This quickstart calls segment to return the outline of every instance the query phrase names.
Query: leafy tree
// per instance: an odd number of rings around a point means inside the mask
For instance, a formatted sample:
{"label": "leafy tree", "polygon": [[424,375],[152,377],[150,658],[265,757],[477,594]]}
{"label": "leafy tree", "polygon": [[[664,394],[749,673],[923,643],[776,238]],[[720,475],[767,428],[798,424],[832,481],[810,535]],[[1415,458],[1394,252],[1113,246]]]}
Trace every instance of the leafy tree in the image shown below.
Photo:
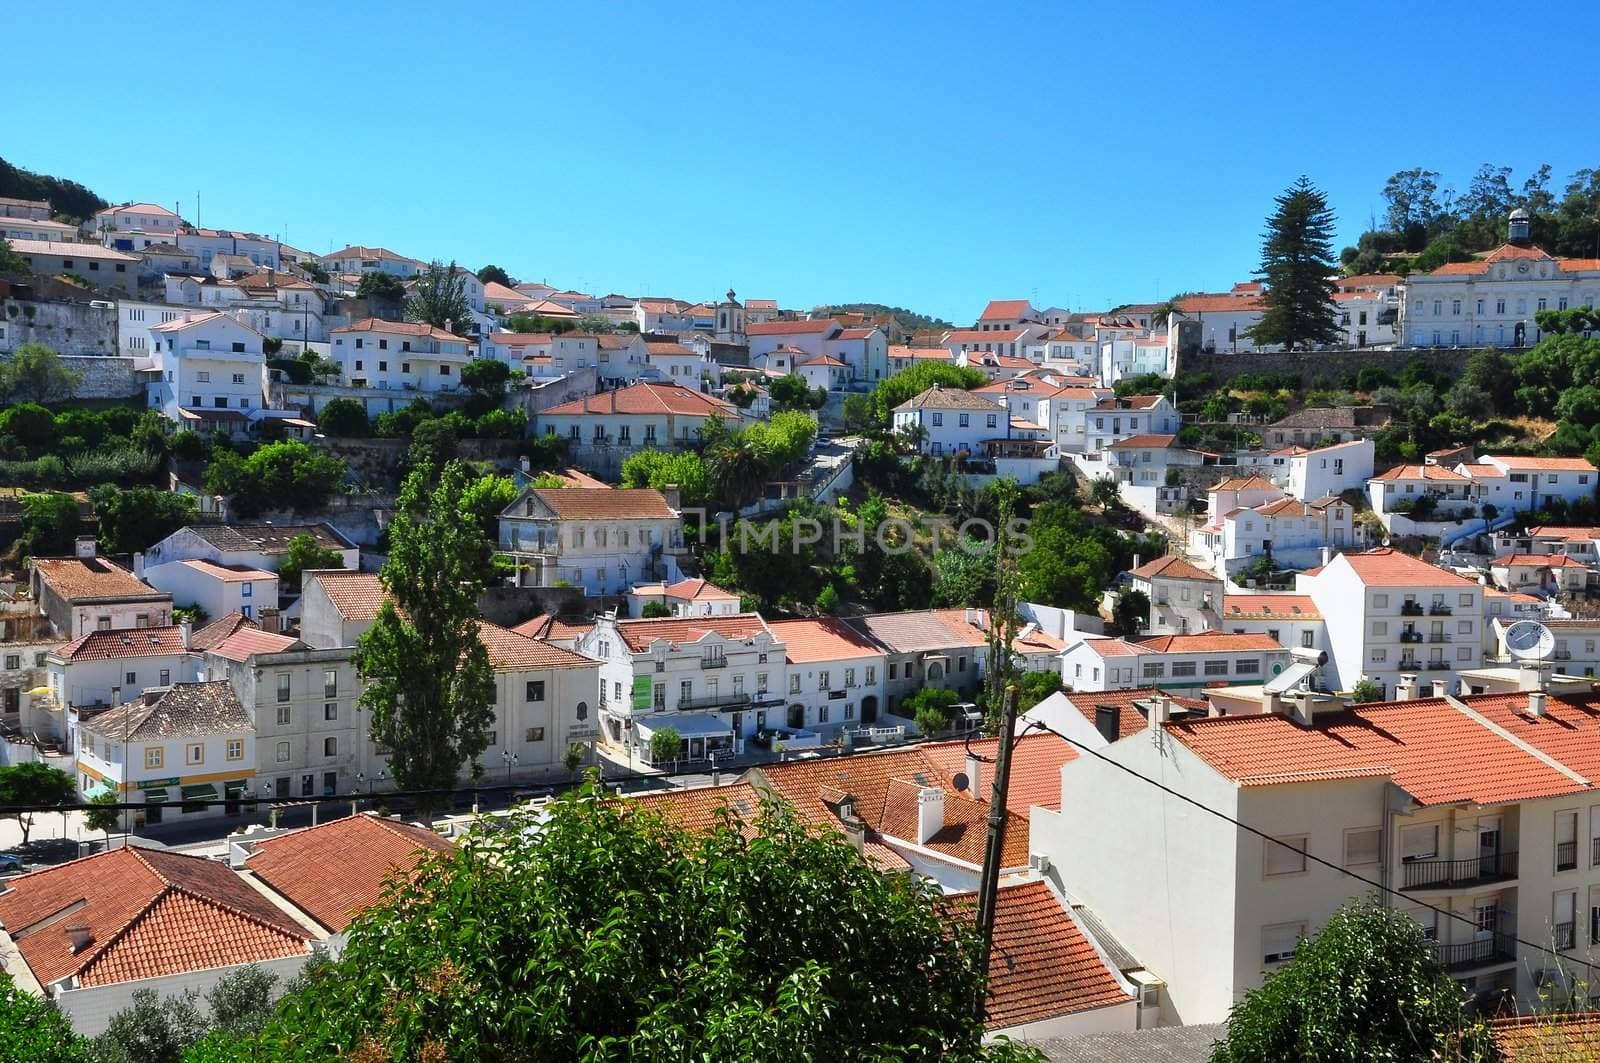
{"label": "leafy tree", "polygon": [[646,619],[671,617],[672,613],[669,607],[660,602],[648,602],[642,607],[641,617]]}
{"label": "leafy tree", "polygon": [[300,588],[302,574],[306,571],[344,568],[344,556],[338,549],[322,547],[312,535],[303,533],[294,536],[289,540],[284,557],[279,566],[278,574],[284,588],[290,591],[296,591]]}
{"label": "leafy tree", "polygon": [[874,419],[872,399],[869,395],[857,394],[848,394],[843,401],[842,416],[846,430],[853,432],[862,432],[874,427]]}
{"label": "leafy tree", "polygon": [[10,974],[0,970],[0,1059],[38,1063],[91,1063],[92,1059],[87,1041],[76,1034],[55,1003],[15,987]]}
{"label": "leafy tree", "polygon": [[331,277],[327,270],[318,262],[314,259],[308,258],[294,264],[303,271],[312,282],[318,284],[329,284]]}
{"label": "leafy tree", "polygon": [[465,282],[452,260],[447,267],[436,260],[416,279],[411,295],[406,302],[407,319],[426,323],[462,336],[469,335],[473,324],[472,311],[466,295]]}
{"label": "leafy tree", "polygon": [[725,548],[733,576],[732,585],[754,596],[764,609],[775,607],[782,601],[813,603],[819,589],[816,550],[795,523],[801,512],[791,511],[782,518],[758,525],[743,521],[731,528]]}
{"label": "leafy tree", "polygon": [[318,426],[324,434],[330,437],[357,438],[370,436],[372,428],[367,412],[361,402],[351,398],[337,397],[326,403],[318,416]]}
{"label": "leafy tree", "polygon": [[[73,777],[67,773],[35,761],[0,767],[0,806],[56,805],[73,798],[76,792]],[[20,827],[23,845],[27,844],[33,821],[33,812],[0,812],[0,819],[17,819]]]}
{"label": "leafy tree", "polygon": [[574,742],[570,744],[562,759],[563,766],[574,778],[580,770],[587,755],[586,747],[581,743]]}
{"label": "leafy tree", "polygon": [[1332,298],[1336,268],[1331,247],[1335,219],[1324,194],[1303,177],[1275,199],[1278,207],[1267,223],[1260,273],[1267,286],[1264,311],[1259,322],[1248,331],[1257,346],[1280,345],[1287,349],[1339,342],[1340,336]]}
{"label": "leafy tree", "polygon": [[1302,941],[1293,958],[1235,1005],[1230,1014],[1226,1038],[1213,1048],[1212,1063],[1269,1063],[1290,1059],[1329,1061],[1493,1060],[1499,1058],[1483,1021],[1465,1016],[1461,987],[1443,970],[1417,922],[1405,914],[1372,902],[1354,902],[1338,910],[1315,938]]}
{"label": "leafy tree", "polygon": [[19,543],[24,554],[28,556],[63,556],[71,553],[79,526],[79,507],[72,495],[60,493],[39,493],[24,495],[21,500],[22,512],[20,521],[22,532]]}
{"label": "leafy tree", "polygon": [[819,591],[816,602],[817,611],[821,614],[833,614],[837,612],[841,601],[841,596],[835,584],[829,583]]}
{"label": "leafy tree", "polygon": [[393,275],[379,270],[364,274],[358,284],[356,291],[357,297],[400,303],[406,300],[406,289],[401,280]]}
{"label": "leafy tree", "polygon": [[487,472],[469,481],[461,493],[461,517],[478,530],[485,540],[492,544],[499,538],[499,515],[515,501],[519,493],[516,484],[510,477]]}
{"label": "leafy tree", "polygon": [[1351,694],[1352,701],[1358,703],[1364,703],[1382,701],[1384,692],[1381,685],[1375,681],[1368,678],[1361,678],[1354,687]]}
{"label": "leafy tree", "polygon": [[74,222],[85,221],[98,211],[109,205],[105,200],[78,182],[49,175],[41,174],[18,167],[0,159],[0,196],[48,201],[57,215]]}
{"label": "leafy tree", "polygon": [[32,271],[25,259],[14,251],[9,241],[0,236],[0,275],[21,276],[31,275]]}
{"label": "leafy tree", "polygon": [[440,468],[457,457],[459,452],[459,433],[453,423],[445,418],[429,418],[417,423],[411,432],[412,443],[408,452],[407,463],[412,468]]}
{"label": "leafy tree", "polygon": [[899,714],[913,718],[919,731],[925,735],[936,735],[949,729],[955,718],[955,706],[961,698],[956,690],[931,687],[923,687],[906,696],[902,701]]}
{"label": "leafy tree", "polygon": [[820,408],[826,401],[826,391],[822,389],[811,389],[800,375],[791,373],[785,376],[773,380],[769,387],[769,396],[775,407],[780,410],[806,410]]}
{"label": "leafy tree", "polygon": [[682,752],[682,736],[675,728],[668,726],[652,732],[649,744],[651,763],[657,766],[678,761]]}
{"label": "leafy tree", "polygon": [[476,273],[477,278],[484,284],[497,283],[509,287],[514,286],[512,279],[505,269],[497,265],[490,264],[482,267]]}
{"label": "leafy tree", "polygon": [[17,347],[8,360],[0,363],[0,403],[25,402],[47,403],[71,397],[82,382],[82,374],[66,365],[57,352],[44,344],[30,341]]}
{"label": "leafy tree", "polygon": [[488,399],[492,399],[495,406],[504,399],[511,371],[507,364],[496,359],[484,358],[473,358],[461,369],[460,382],[463,387]]}
{"label": "leafy tree", "polygon": [[144,486],[122,488],[108,484],[94,488],[89,492],[99,523],[99,537],[105,551],[116,554],[142,552],[179,529],[198,520],[198,508],[195,496]]}
{"label": "leafy tree", "polygon": [[255,965],[248,965],[226,975],[217,982],[206,995],[212,1029],[234,1037],[248,1037],[259,1033],[274,1014],[274,990],[278,982],[277,976]]}
{"label": "leafy tree", "polygon": [[617,326],[607,317],[597,314],[584,314],[577,319],[574,331],[581,333],[594,334],[608,334],[617,330]]}
{"label": "leafy tree", "polygon": [[[446,790],[453,787],[464,760],[477,767],[493,721],[494,674],[477,628],[478,602],[494,549],[479,525],[460,519],[470,477],[461,462],[451,462],[439,472],[437,483],[430,485],[429,469],[414,469],[405,479],[389,529],[389,554],[380,575],[387,595],[372,627],[359,638],[354,659],[366,687],[359,702],[370,715],[373,737],[393,750],[390,770],[401,789]],[[426,796],[418,803],[428,812],[449,802],[448,794]]]}
{"label": "leafy tree", "polygon": [[1430,233],[1436,230],[1444,214],[1438,200],[1438,183],[1439,173],[1417,168],[1398,172],[1388,179],[1382,193],[1388,204],[1385,220],[1387,230],[1401,237],[1403,249],[1414,251],[1421,250],[1426,244]]}
{"label": "leafy tree", "polygon": [[[276,1063],[316,1057],[489,1063],[505,1059],[635,1059],[951,1061],[1041,1058],[1010,1042],[987,1046],[972,1004],[981,991],[975,937],[969,922],[944,916],[936,889],[916,879],[877,873],[838,832],[811,832],[780,806],[763,809],[748,836],[732,821],[693,835],[623,801],[605,801],[592,783],[542,810],[515,809],[499,834],[478,830],[458,849],[422,866],[415,879],[398,885],[391,903],[365,912],[351,927],[344,953],[281,1003],[278,1015],[258,1037],[237,1042],[216,1063]],[[806,912],[828,911],[825,929],[806,923]]]}
{"label": "leafy tree", "polygon": [[133,993],[131,1006],[113,1015],[103,1033],[93,1040],[94,1054],[99,1063],[181,1063],[185,1052],[207,1033],[206,1019],[197,1004],[198,994],[192,990],[162,999],[154,989],[140,989]]}
{"label": "leafy tree", "polygon": [[1025,712],[1041,702],[1052,694],[1062,690],[1060,671],[1046,670],[1026,672],[1017,679],[1017,709],[1019,713]]}
{"label": "leafy tree", "polygon": [[988,604],[993,598],[996,580],[994,544],[967,539],[958,543],[953,547],[942,549],[934,557],[934,584],[931,598],[935,606],[975,606]]}
{"label": "leafy tree", "polygon": [[488,439],[504,439],[513,440],[521,438],[526,432],[528,425],[528,417],[526,411],[520,408],[514,409],[497,408],[488,410],[479,417],[476,426],[476,432],[479,438]]}
{"label": "leafy tree", "polygon": [[873,414],[879,424],[886,428],[892,422],[892,412],[895,407],[936,385],[947,388],[969,390],[988,384],[988,378],[979,370],[941,362],[921,361],[879,382],[872,393]]}
{"label": "leafy tree", "polygon": [[1129,589],[1120,594],[1113,611],[1113,621],[1124,637],[1135,637],[1147,627],[1150,612],[1150,599],[1144,591]]}
{"label": "leafy tree", "polygon": [[643,449],[629,455],[621,466],[621,485],[628,488],[651,488],[660,491],[673,484],[679,488],[681,501],[687,506],[702,506],[710,501],[710,483],[704,459],[698,454],[688,451],[671,453],[653,449]]}
{"label": "leafy tree", "polygon": [[208,453],[206,442],[198,433],[189,428],[176,433],[172,438],[171,453],[174,458],[180,461],[195,462],[204,460]]}
{"label": "leafy tree", "polygon": [[[755,438],[749,432],[731,432],[719,436],[704,445],[704,455],[717,499],[734,508],[742,507],[757,498],[767,480],[769,468],[766,456],[762,454]],[[718,420],[708,419],[707,425],[720,424]]]}
{"label": "leafy tree", "polygon": [[323,506],[349,471],[345,462],[299,441],[286,440],[262,445],[245,459],[230,451],[215,451],[206,473],[206,490],[228,496],[242,515],[251,516],[270,510],[312,512]]}
{"label": "leafy tree", "polygon": [[103,831],[107,836],[107,841],[109,846],[109,835],[112,831],[120,829],[122,812],[117,806],[120,797],[115,792],[103,791],[87,802],[91,807],[85,813],[85,825],[88,829]]}
{"label": "leafy tree", "polygon": [[1091,499],[1103,509],[1108,511],[1120,505],[1120,489],[1116,481],[1108,477],[1098,477],[1093,480],[1091,487]]}

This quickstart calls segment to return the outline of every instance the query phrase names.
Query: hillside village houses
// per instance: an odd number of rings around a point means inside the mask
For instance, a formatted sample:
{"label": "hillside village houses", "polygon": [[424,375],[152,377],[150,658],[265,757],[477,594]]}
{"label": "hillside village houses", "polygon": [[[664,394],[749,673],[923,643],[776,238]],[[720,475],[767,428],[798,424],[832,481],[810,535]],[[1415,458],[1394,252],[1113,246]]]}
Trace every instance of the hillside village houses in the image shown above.
{"label": "hillside village houses", "polygon": [[340,368],[341,377],[352,387],[423,392],[452,392],[459,389],[461,371],[470,358],[468,341],[446,330],[417,322],[396,322],[367,318],[333,330],[331,356]]}
{"label": "hillside village houses", "polygon": [[648,489],[548,489],[528,487],[499,517],[499,545],[517,564],[517,585],[533,587],[573,586],[593,595],[621,595],[637,584],[664,581],[676,583],[680,577],[675,554],[682,544],[680,511],[660,492]]}
{"label": "hillside village houses", "polygon": [[252,423],[265,415],[266,373],[262,334],[220,311],[199,311],[149,326],[152,345],[146,388],[148,404],[179,425],[242,438]]}

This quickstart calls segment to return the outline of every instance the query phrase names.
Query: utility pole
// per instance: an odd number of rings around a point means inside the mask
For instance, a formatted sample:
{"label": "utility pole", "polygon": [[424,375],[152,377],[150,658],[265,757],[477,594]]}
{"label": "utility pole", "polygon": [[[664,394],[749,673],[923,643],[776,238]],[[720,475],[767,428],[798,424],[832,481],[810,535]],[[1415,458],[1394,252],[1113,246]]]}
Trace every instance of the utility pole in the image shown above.
{"label": "utility pole", "polygon": [[1003,857],[1007,811],[1006,799],[1013,742],[1017,689],[1014,684],[1006,687],[1002,707],[988,822],[988,831],[979,887],[977,925],[980,942],[979,960],[982,986],[975,1002],[979,1021],[985,1017],[990,954],[996,917],[998,883]]}

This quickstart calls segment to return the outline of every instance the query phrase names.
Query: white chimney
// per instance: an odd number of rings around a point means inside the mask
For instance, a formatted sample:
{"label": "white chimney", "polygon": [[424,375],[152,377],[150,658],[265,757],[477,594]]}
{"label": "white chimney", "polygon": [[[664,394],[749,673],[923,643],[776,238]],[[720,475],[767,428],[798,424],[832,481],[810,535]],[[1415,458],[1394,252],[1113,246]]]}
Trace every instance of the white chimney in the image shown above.
{"label": "white chimney", "polygon": [[84,923],[74,923],[67,925],[64,929],[74,955],[81,953],[92,945],[94,941],[94,935],[89,925]]}
{"label": "white chimney", "polygon": [[944,822],[944,792],[941,788],[928,786],[921,789],[918,798],[918,844],[925,844],[942,829]]}
{"label": "white chimney", "polygon": [[982,763],[975,754],[968,752],[966,759],[966,773],[968,781],[968,791],[971,797],[976,800],[985,800],[988,796],[983,790]]}
{"label": "white chimney", "polygon": [[143,580],[145,568],[144,552],[135,552],[133,556],[133,573],[136,579]]}
{"label": "white chimney", "polygon": [[75,556],[79,559],[89,560],[97,557],[97,539],[92,536],[80,536],[75,539]]}
{"label": "white chimney", "polygon": [[1418,676],[1413,673],[1402,673],[1396,685],[1395,692],[1395,700],[1402,701],[1415,700],[1418,694]]}
{"label": "white chimney", "polygon": [[1542,718],[1546,712],[1547,693],[1540,691],[1531,691],[1528,695],[1528,705],[1527,709],[1528,715],[1534,718]]}
{"label": "white chimney", "polygon": [[1332,549],[1328,546],[1323,546],[1320,551],[1320,562],[1322,566],[1326,566],[1332,561]]}
{"label": "white chimney", "polygon": [[1525,662],[1518,671],[1518,690],[1523,691],[1536,691],[1543,690],[1546,685],[1542,669],[1537,663]]}
{"label": "white chimney", "polygon": [[1448,681],[1436,679],[1431,682],[1431,696],[1435,698],[1443,698],[1448,696]]}
{"label": "white chimney", "polygon": [[1170,717],[1170,700],[1164,695],[1159,694],[1150,700],[1147,711],[1147,729],[1154,733],[1160,733],[1163,726]]}
{"label": "white chimney", "polygon": [[1314,718],[1314,700],[1307,691],[1299,691],[1284,695],[1289,699],[1292,719],[1301,726],[1308,727],[1313,726]]}
{"label": "white chimney", "polygon": [[192,624],[189,620],[184,620],[178,625],[179,629],[181,644],[183,649],[187,650],[191,648]]}

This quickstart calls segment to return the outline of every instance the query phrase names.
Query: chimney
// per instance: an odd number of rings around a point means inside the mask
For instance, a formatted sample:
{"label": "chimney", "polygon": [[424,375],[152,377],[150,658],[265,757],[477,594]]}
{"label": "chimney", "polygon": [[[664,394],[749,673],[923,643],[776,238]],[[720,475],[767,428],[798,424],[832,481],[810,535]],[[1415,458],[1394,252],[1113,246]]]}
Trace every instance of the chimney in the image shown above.
{"label": "chimney", "polygon": [[1413,700],[1417,698],[1419,690],[1418,677],[1415,673],[1402,673],[1396,685],[1395,692],[1395,700],[1402,701]]}
{"label": "chimney", "polygon": [[1095,723],[1096,729],[1104,740],[1109,744],[1118,741],[1120,734],[1120,706],[1113,704],[1095,706]]}
{"label": "chimney", "polygon": [[918,799],[917,834],[917,844],[925,844],[942,829],[944,822],[944,792],[940,787],[925,786],[920,790]]}
{"label": "chimney", "polygon": [[1149,700],[1147,711],[1147,729],[1154,733],[1159,734],[1170,717],[1170,700],[1164,695],[1158,695]]}
{"label": "chimney", "polygon": [[1297,691],[1285,695],[1289,703],[1290,715],[1294,722],[1303,727],[1309,727],[1313,725],[1314,719],[1314,698],[1306,691]]}
{"label": "chimney", "polygon": [[189,620],[180,621],[179,628],[180,638],[183,649],[187,650],[191,648],[192,624]]}
{"label": "chimney", "polygon": [[1547,694],[1542,691],[1530,691],[1528,697],[1527,715],[1536,719],[1544,717],[1546,710]]}
{"label": "chimney", "polygon": [[133,573],[136,579],[144,580],[145,563],[143,552],[135,552],[133,556]]}
{"label": "chimney", "polygon": [[280,633],[281,627],[279,609],[267,607],[260,610],[259,615],[259,625],[261,630],[273,633]]}
{"label": "chimney", "polygon": [[94,943],[94,935],[89,925],[85,923],[73,923],[67,925],[64,930],[73,954],[78,954],[89,948]]}
{"label": "chimney", "polygon": [[1435,698],[1443,698],[1448,696],[1448,683],[1446,680],[1436,679],[1431,681],[1431,696]]}
{"label": "chimney", "polygon": [[662,493],[666,504],[670,509],[677,511],[681,509],[681,493],[680,486],[675,483],[670,483],[665,485]]}
{"label": "chimney", "polygon": [[968,791],[971,797],[976,800],[983,800],[985,796],[983,792],[982,763],[975,754],[968,752],[966,759],[966,773],[968,781]]}
{"label": "chimney", "polygon": [[1332,549],[1328,546],[1323,546],[1320,551],[1320,562],[1322,566],[1326,566],[1332,561]]}
{"label": "chimney", "polygon": [[1518,679],[1518,690],[1523,691],[1539,691],[1544,689],[1545,683],[1543,672],[1537,663],[1529,663],[1525,662],[1519,670]]}
{"label": "chimney", "polygon": [[1136,570],[1140,567],[1141,561],[1141,556],[1136,552],[1132,557],[1130,570]]}
{"label": "chimney", "polygon": [[97,539],[92,536],[80,536],[75,539],[75,556],[79,559],[87,560],[94,559],[97,555]]}

